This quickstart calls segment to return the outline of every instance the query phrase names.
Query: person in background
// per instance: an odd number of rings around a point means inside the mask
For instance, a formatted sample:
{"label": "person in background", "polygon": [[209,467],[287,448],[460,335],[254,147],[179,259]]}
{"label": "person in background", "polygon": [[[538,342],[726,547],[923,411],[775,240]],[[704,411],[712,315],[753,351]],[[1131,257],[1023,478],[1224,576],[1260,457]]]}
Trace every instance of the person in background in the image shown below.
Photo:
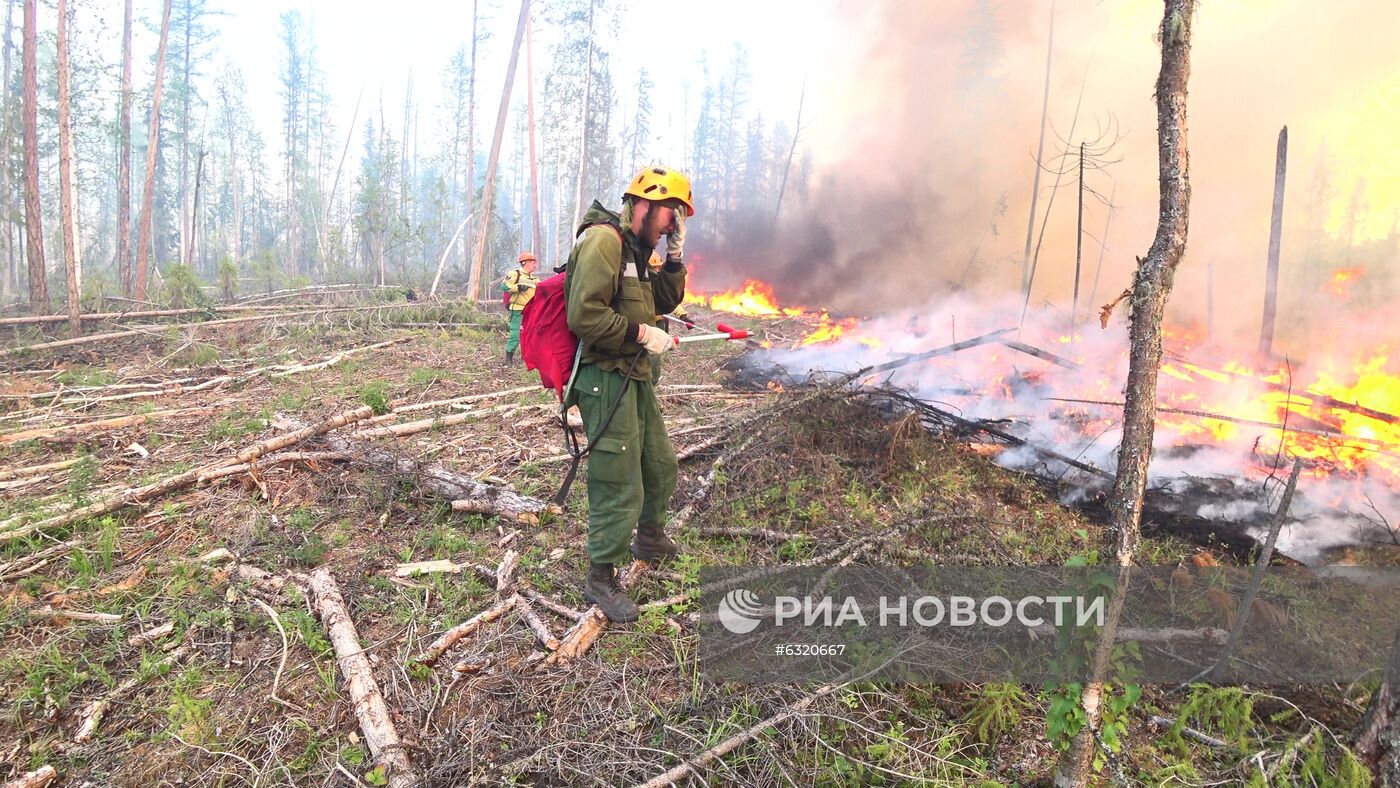
{"label": "person in background", "polygon": [[508,307],[510,332],[505,351],[505,365],[514,363],[514,355],[519,347],[521,322],[524,308],[534,296],[539,280],[533,275],[538,265],[537,257],[530,252],[522,252],[518,259],[519,267],[506,274],[501,286],[503,293],[509,294]]}

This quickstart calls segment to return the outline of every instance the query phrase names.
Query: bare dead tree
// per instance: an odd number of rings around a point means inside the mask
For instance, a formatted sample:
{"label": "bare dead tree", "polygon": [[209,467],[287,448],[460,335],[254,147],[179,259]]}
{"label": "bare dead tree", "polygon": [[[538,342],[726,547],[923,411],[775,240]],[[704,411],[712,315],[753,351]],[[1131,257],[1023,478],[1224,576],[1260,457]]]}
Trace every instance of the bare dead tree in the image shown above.
{"label": "bare dead tree", "polygon": [[1263,356],[1271,355],[1276,315],[1281,237],[1287,161],[1287,127],[1283,126],[1279,134],[1277,143],[1275,180],[1265,286],[1265,298],[1258,352]]}
{"label": "bare dead tree", "polygon": [[580,125],[579,163],[577,177],[574,220],[572,226],[577,227],[581,222],[584,211],[584,195],[588,156],[588,138],[594,46],[594,0],[589,0],[587,51],[585,77]]}
{"label": "bare dead tree", "polygon": [[70,334],[75,337],[82,335],[82,323],[80,315],[80,274],[76,240],[76,209],[73,176],[74,169],[70,109],[70,73],[67,0],[57,0],[57,64],[60,199],[60,220],[67,291],[67,310]]}
{"label": "bare dead tree", "polygon": [[0,113],[3,117],[3,131],[0,135],[0,161],[7,162],[6,166],[0,167],[0,215],[4,217],[0,227],[0,243],[4,244],[3,257],[3,269],[0,273],[0,299],[7,301],[17,281],[12,232],[13,198],[9,167],[12,134],[11,115],[11,63],[13,15],[14,0],[6,0],[6,7],[3,45],[3,83],[0,87],[3,97],[0,107]]}
{"label": "bare dead tree", "polygon": [[156,161],[159,143],[160,108],[172,4],[172,0],[165,0],[155,72],[147,151],[147,165],[138,232],[137,255],[133,292],[136,299],[145,301],[149,274],[149,259],[153,228],[152,223]]}
{"label": "bare dead tree", "polygon": [[1043,150],[1048,113],[1048,99],[1051,77],[1055,8],[1055,1],[1051,0],[1050,23],[1047,41],[1046,65],[1039,139],[1036,155],[1030,207],[1028,213],[1028,224],[1022,262],[1022,289],[1028,293],[1031,281],[1030,264],[1031,247],[1035,224],[1035,218],[1042,164]]}
{"label": "bare dead tree", "polygon": [[528,148],[530,175],[532,244],[531,251],[538,255],[544,255],[540,217],[541,213],[540,202],[538,169],[538,159],[536,153],[536,134],[534,105],[531,30],[532,25],[528,19],[525,36],[526,46],[526,74],[528,129],[529,143]]}
{"label": "bare dead tree", "polygon": [[793,135],[784,167],[775,204],[773,223],[775,226],[779,216],[789,174],[801,131],[802,114],[805,100],[805,81],[799,96],[799,101]]}
{"label": "bare dead tree", "polygon": [[1163,349],[1162,322],[1177,266],[1184,255],[1188,229],[1190,194],[1186,104],[1194,0],[1166,0],[1160,29],[1161,65],[1156,88],[1159,158],[1159,219],[1154,240],[1145,258],[1140,259],[1131,301],[1130,361],[1117,475],[1108,501],[1110,529],[1116,540],[1116,562],[1122,571],[1107,610],[1101,637],[1095,648],[1091,681],[1084,686],[1081,697],[1084,723],[1061,758],[1055,777],[1056,786],[1087,786],[1101,715],[1106,677],[1126,594],[1128,575],[1140,537],[1140,520],[1155,427],[1156,390]]}
{"label": "bare dead tree", "polygon": [[50,307],[46,276],[46,268],[38,176],[39,158],[37,138],[37,0],[25,0],[24,6],[22,67],[23,71],[24,155],[24,187],[30,310],[35,315],[48,314]]}
{"label": "bare dead tree", "polygon": [[131,85],[132,63],[132,0],[125,0],[124,5],[122,56],[122,77],[119,114],[117,223],[118,227],[117,262],[122,294],[128,298],[133,296],[133,280],[131,266],[130,207],[131,171],[131,110],[132,100]]}
{"label": "bare dead tree", "polygon": [[493,202],[496,173],[508,113],[511,90],[514,80],[520,47],[529,15],[529,0],[522,0],[518,22],[512,46],[490,154],[488,159],[486,179],[482,200],[482,211],[467,289],[472,298],[476,298],[481,290],[482,270],[489,233]]}

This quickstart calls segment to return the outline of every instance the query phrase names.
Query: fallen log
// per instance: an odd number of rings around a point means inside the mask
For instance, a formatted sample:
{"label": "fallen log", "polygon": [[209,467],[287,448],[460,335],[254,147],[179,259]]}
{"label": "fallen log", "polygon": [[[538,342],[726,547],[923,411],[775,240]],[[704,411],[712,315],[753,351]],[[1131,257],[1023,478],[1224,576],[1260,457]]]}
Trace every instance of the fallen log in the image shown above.
{"label": "fallen log", "polygon": [[[234,318],[171,324],[162,328],[173,326],[183,329],[190,328],[228,325],[270,320],[280,318],[297,318],[294,322],[305,322],[315,320],[326,314],[350,312],[372,311],[396,308],[403,308],[403,303],[362,307],[339,307],[276,313]],[[152,332],[148,330],[127,330],[34,344],[20,347],[0,348],[0,357],[95,343],[136,336],[151,336]]]}
{"label": "fallen log", "polygon": [[191,646],[183,645],[168,654],[148,670],[144,670],[127,679],[103,697],[87,704],[80,715],[79,725],[73,737],[74,744],[82,744],[93,738],[108,707],[114,702],[125,696],[144,683],[147,678],[158,674],[159,670],[179,662],[191,653]]}
{"label": "fallen log", "polygon": [[244,473],[257,468],[261,469],[280,464],[294,462],[341,461],[351,459],[345,452],[325,451],[293,451],[279,453],[267,456],[258,462],[250,462],[227,466],[213,470],[199,476],[196,482],[203,483]]}
{"label": "fallen log", "polygon": [[213,412],[218,408],[203,406],[197,406],[121,416],[58,426],[25,430],[0,434],[0,445],[8,445],[22,441],[53,437],[60,434],[70,435],[106,431],[144,422],[152,419],[183,415],[201,414]]}
{"label": "fallen log", "polygon": [[231,464],[250,462],[266,453],[346,425],[374,414],[368,406],[336,416],[292,433],[256,444],[240,452],[233,458],[225,458],[145,486],[122,491],[101,501],[22,526],[0,531],[0,543],[24,537],[31,533],[68,524],[86,518],[104,515],[131,504],[143,502],[198,483],[200,476]]}
{"label": "fallen log", "polygon": [[462,572],[465,566],[448,560],[435,560],[430,561],[401,564],[394,570],[394,576],[401,578],[413,577],[425,574],[440,573],[450,573],[454,574]]}
{"label": "fallen log", "polygon": [[440,636],[422,653],[412,659],[412,663],[432,666],[445,652],[462,639],[473,633],[484,624],[494,621],[517,605],[520,600],[519,595],[512,595],[500,601],[468,620],[449,629]]}
{"label": "fallen log", "polygon": [[[191,308],[89,313],[80,315],[82,321],[94,322],[98,321],[117,322],[134,319],[141,319],[217,313],[232,313],[269,310],[288,311],[286,307],[228,306],[212,306]],[[0,326],[16,326],[66,322],[70,319],[68,315],[51,315],[46,315],[0,318]]]}
{"label": "fallen log", "polygon": [[79,457],[73,459],[39,465],[6,469],[0,469],[0,480],[11,480],[41,474],[46,474],[67,469],[81,462],[83,458]]}
{"label": "fallen log", "polygon": [[[473,506],[482,508],[487,513],[519,521],[531,522],[537,520],[539,512],[555,510],[549,502],[520,494],[503,487],[483,483],[454,473],[439,465],[425,464],[367,443],[340,436],[329,436],[325,443],[334,450],[346,453],[356,462],[387,472],[413,479],[426,491],[434,496],[453,502],[453,508],[460,511]],[[471,501],[471,506],[464,504],[459,508],[458,501]]]}
{"label": "fallen log", "polygon": [[[598,606],[594,605],[587,610],[574,626],[565,632],[558,648],[551,653],[541,666],[550,666],[571,661],[583,655],[608,627],[610,621]],[[631,565],[621,572],[618,579],[622,588],[626,590],[635,584],[650,568],[650,563],[642,561],[634,561]]]}
{"label": "fallen log", "polygon": [[329,569],[322,567],[311,574],[308,585],[315,602],[317,613],[325,628],[337,657],[337,663],[347,685],[364,739],[373,757],[388,768],[388,784],[394,788],[411,788],[420,784],[398,735],[373,675],[371,666],[337,584]]}
{"label": "fallen log", "polygon": [[[1211,627],[1195,629],[1182,629],[1168,628],[1154,629],[1127,627],[1119,627],[1116,637],[1117,641],[1135,641],[1143,643],[1169,644],[1186,643],[1201,645],[1224,645],[1229,633],[1222,629]],[[1032,637],[1055,637],[1058,629],[1053,625],[1042,625],[1027,629]]]}
{"label": "fallen log", "polygon": [[44,765],[38,769],[26,773],[10,781],[6,782],[2,788],[45,788],[58,776],[54,767],[50,765]]}
{"label": "fallen log", "polygon": [[324,369],[339,363],[349,357],[364,352],[375,350],[409,341],[410,337],[403,337],[339,352],[327,358],[312,364],[294,366],[271,373],[271,377],[277,378],[286,377],[310,371]]}
{"label": "fallen log", "polygon": [[794,703],[791,707],[768,718],[696,755],[677,766],[643,783],[638,784],[636,788],[663,788],[674,785],[687,776],[698,772],[710,763],[730,752],[769,728],[773,727],[802,712],[818,700],[843,686],[829,684],[819,688],[811,694]]}
{"label": "fallen log", "polygon": [[1007,347],[1043,360],[1064,368],[1073,370],[1080,369],[1082,365],[1076,362],[1021,342],[1003,337],[999,339],[999,343]]}
{"label": "fallen log", "polygon": [[551,633],[548,627],[531,608],[528,603],[519,603],[516,607],[521,617],[543,647],[551,652],[560,648],[561,641]]}
{"label": "fallen log", "polygon": [[527,405],[512,404],[497,406],[481,410],[470,410],[465,412],[382,427],[360,430],[352,434],[354,438],[369,439],[388,437],[403,437],[436,429],[440,429],[475,420],[484,416],[531,409],[546,410],[553,410],[556,406],[547,404],[531,404]]}
{"label": "fallen log", "polygon": [[858,379],[873,373],[877,373],[897,369],[906,365],[953,353],[998,340],[1001,335],[1014,331],[1015,327],[1010,327],[931,350],[912,354],[896,360],[863,368],[851,376]]}

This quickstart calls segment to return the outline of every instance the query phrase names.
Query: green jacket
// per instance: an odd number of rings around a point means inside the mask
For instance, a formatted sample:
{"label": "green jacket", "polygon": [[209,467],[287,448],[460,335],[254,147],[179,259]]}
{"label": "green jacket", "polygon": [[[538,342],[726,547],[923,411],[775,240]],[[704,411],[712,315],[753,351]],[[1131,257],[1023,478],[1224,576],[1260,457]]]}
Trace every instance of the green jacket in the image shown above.
{"label": "green jacket", "polygon": [[[682,302],[685,292],[686,268],[682,263],[666,263],[659,272],[652,272],[647,265],[652,249],[643,248],[629,229],[621,229],[619,216],[594,201],[584,216],[567,263],[567,319],[570,330],[579,337],[583,348],[581,362],[595,364],[603,370],[626,372],[633,357],[643,348],[636,341],[642,324],[655,325],[661,315],[670,313]],[[653,378],[651,360],[643,353],[630,374],[634,380],[649,381]],[[612,227],[590,226],[606,224]]]}

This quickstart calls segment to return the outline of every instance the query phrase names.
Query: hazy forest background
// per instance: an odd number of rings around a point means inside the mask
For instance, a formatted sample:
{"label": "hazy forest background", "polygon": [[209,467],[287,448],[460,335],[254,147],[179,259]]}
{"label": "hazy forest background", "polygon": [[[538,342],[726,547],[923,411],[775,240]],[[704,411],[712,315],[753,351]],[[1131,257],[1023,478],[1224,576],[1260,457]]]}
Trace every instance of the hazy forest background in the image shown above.
{"label": "hazy forest background", "polygon": [[[427,286],[459,226],[470,217],[445,260],[445,282],[464,282],[480,224],[491,142],[501,93],[500,64],[483,79],[483,59],[506,60],[517,17],[514,3],[472,2],[472,24],[459,48],[433,71],[410,73],[401,105],[389,106],[381,95],[333,95],[318,53],[317,33],[298,10],[286,10],[266,36],[276,61],[233,58],[222,46],[216,23],[232,10],[206,0],[172,0],[164,5],[168,20],[158,114],[152,115],[160,51],[119,45],[124,10],[141,41],[160,37],[163,9],[156,3],[74,1],[38,7],[36,25],[24,24],[34,4],[7,0],[3,45],[3,137],[0,141],[0,298],[45,313],[66,304],[65,246],[69,214],[83,312],[123,297],[189,307],[213,296],[328,281]],[[533,96],[525,91],[526,51],[521,53],[491,206],[482,289],[512,265],[517,250],[537,247],[548,262],[567,252],[580,203],[601,197],[611,205],[635,169],[659,159],[652,128],[656,73],[646,68],[615,74],[610,49],[622,3],[594,0],[533,2]],[[801,200],[808,171],[787,123],[767,118],[748,104],[748,52],[736,45],[691,69],[695,106],[685,106],[684,163],[706,200],[706,221],[717,227],[729,215],[757,207],[769,213],[792,155],[789,194]],[[281,117],[276,129],[258,124],[250,107],[247,68],[276,69]],[[539,227],[534,226],[529,175],[531,104],[533,100],[539,187]],[[35,116],[26,118],[24,53],[34,52]],[[25,183],[36,183],[39,198],[37,217],[24,212]],[[150,249],[143,250],[140,227],[149,189]],[[30,132],[37,141],[37,159],[27,164],[21,139]],[[354,108],[352,127],[333,121],[336,104]],[[25,233],[41,221],[42,263]],[[59,52],[58,11],[66,22],[66,52]],[[132,271],[147,270],[148,284],[124,274],[123,259]],[[64,155],[62,133],[66,114],[72,153]],[[60,188],[65,170],[71,175],[71,203]],[[59,89],[64,59],[71,84]]]}

